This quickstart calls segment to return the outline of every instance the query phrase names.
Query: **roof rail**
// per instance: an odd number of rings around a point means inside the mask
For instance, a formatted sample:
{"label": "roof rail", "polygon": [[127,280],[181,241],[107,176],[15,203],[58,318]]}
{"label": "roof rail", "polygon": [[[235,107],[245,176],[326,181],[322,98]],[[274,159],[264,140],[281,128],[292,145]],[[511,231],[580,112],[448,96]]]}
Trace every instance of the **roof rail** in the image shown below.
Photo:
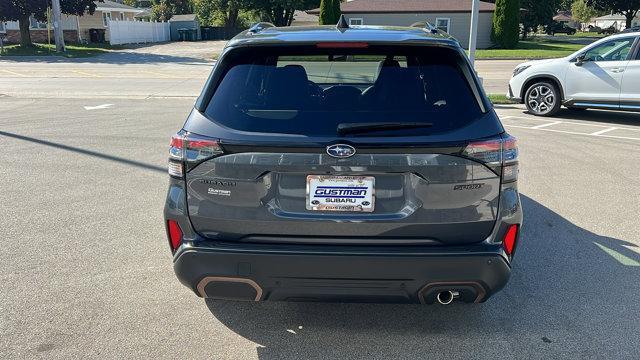
{"label": "roof rail", "polygon": [[426,22],[425,27],[427,30],[434,34],[438,34],[440,31],[437,27],[432,24],[428,22]]}
{"label": "roof rail", "polygon": [[260,22],[253,25],[249,28],[248,32],[253,33],[253,34],[258,33],[267,28],[275,27],[275,25],[269,22]]}
{"label": "roof rail", "polygon": [[428,22],[416,22],[412,24],[411,23],[410,27],[422,28],[434,34],[438,34],[440,31],[439,29],[432,24]]}

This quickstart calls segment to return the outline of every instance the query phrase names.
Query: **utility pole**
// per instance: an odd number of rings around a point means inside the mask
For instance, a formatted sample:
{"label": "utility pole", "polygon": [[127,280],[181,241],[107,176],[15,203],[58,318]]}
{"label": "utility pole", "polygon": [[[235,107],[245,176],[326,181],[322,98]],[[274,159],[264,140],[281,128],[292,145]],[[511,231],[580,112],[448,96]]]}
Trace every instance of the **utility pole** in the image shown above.
{"label": "utility pole", "polygon": [[54,34],[54,38],[56,46],[56,52],[64,52],[65,50],[64,38],[61,19],[61,13],[60,0],[52,0],[53,24]]}
{"label": "utility pole", "polygon": [[479,0],[471,0],[472,2],[471,23],[470,27],[469,50],[469,59],[473,67],[474,65],[476,48],[477,38],[477,27],[479,15]]}

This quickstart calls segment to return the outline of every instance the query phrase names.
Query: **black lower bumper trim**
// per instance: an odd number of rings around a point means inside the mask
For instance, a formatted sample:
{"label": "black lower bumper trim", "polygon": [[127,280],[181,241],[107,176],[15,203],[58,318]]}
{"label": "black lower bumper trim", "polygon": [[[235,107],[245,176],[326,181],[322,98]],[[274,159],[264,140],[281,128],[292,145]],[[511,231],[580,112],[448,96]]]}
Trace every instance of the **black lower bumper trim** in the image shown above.
{"label": "black lower bumper trim", "polygon": [[500,251],[456,252],[412,255],[348,254],[315,254],[254,252],[242,251],[234,252],[227,249],[184,247],[175,256],[174,269],[180,281],[202,297],[257,301],[295,301],[433,303],[439,291],[455,291],[460,294],[460,300],[467,302],[482,302],[506,285],[510,275],[510,267]]}

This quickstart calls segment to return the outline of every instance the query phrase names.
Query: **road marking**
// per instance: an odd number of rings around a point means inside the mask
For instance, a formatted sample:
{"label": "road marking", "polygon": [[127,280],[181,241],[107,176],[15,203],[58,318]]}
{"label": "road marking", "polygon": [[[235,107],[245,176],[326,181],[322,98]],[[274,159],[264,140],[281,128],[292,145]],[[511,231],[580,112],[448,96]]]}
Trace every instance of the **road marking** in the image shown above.
{"label": "road marking", "polygon": [[[541,129],[536,129],[534,130],[553,132],[569,134],[578,135],[589,136],[593,136],[588,133],[568,131],[543,128]],[[617,139],[634,140],[640,140],[640,138],[630,137],[617,136],[607,135],[597,135],[594,137],[605,138]],[[530,130],[534,128],[532,127],[514,125],[504,124],[504,126],[508,127],[524,129],[528,129]]]}
{"label": "road marking", "polygon": [[18,76],[23,77],[27,77],[29,76],[19,73],[4,69],[0,69],[1,70],[7,73]]}
{"label": "road marking", "polygon": [[[564,124],[568,124],[582,126],[590,126],[594,127],[607,128],[612,127],[609,125],[593,124],[589,123],[570,121],[558,121],[559,123]],[[532,116],[531,117],[519,116],[504,116],[499,118],[503,120],[510,119],[517,119],[530,120],[542,122],[548,122],[551,120],[537,118]],[[636,131],[640,131],[640,127],[636,128],[624,127],[619,126],[618,129],[625,130]]]}
{"label": "road marking", "polygon": [[639,262],[616,251],[607,247],[596,242],[593,243],[606,253],[622,264],[626,266],[632,266],[636,267],[640,266],[640,262]]}
{"label": "road marking", "polygon": [[93,106],[84,106],[84,109],[89,111],[94,110],[105,109],[109,108],[114,105],[112,104],[101,104],[103,105]]}
{"label": "road marking", "polygon": [[618,129],[617,127],[610,127],[590,134],[588,135],[596,136]]}
{"label": "road marking", "polygon": [[535,126],[531,127],[531,129],[539,129],[550,126],[559,124],[563,123],[560,121],[554,121],[556,122],[552,122]]}
{"label": "road marking", "polygon": [[90,73],[78,70],[71,70],[72,72],[83,75],[91,77],[99,78],[102,77],[91,73]]}
{"label": "road marking", "polygon": [[175,79],[187,79],[184,77],[178,77],[158,72],[152,71],[144,70],[139,72],[144,73],[145,73],[162,77],[162,78]]}

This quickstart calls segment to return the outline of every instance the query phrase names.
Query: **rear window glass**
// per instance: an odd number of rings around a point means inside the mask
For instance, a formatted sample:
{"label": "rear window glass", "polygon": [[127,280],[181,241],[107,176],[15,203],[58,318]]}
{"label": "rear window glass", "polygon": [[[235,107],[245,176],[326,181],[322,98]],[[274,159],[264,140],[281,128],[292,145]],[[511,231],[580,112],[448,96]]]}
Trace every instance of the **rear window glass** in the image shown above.
{"label": "rear window glass", "polygon": [[430,123],[430,127],[406,129],[381,129],[371,132],[351,134],[344,136],[376,136],[381,134],[395,136],[441,133],[463,127],[483,115],[467,65],[457,52],[446,48],[405,46],[396,48],[336,49],[298,48],[286,47],[237,49],[226,55],[218,70],[224,73],[220,82],[208,85],[216,88],[205,112],[206,117],[224,126],[241,131],[296,134],[315,136],[336,136],[339,124],[380,123]]}

